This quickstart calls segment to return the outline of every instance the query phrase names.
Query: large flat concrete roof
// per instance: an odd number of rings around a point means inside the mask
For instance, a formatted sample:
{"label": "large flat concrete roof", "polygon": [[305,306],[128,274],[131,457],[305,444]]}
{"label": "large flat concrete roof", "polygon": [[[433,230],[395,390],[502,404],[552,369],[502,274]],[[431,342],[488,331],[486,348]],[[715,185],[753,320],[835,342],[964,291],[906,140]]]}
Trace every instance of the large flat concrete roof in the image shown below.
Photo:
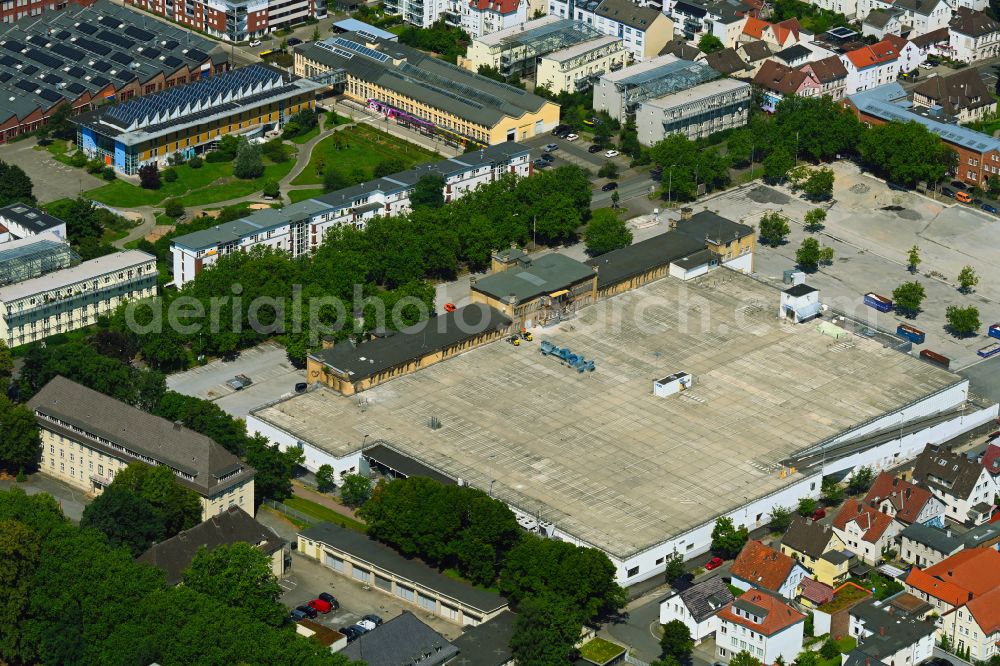
{"label": "large flat concrete roof", "polygon": [[[839,341],[818,332],[814,324],[792,325],[777,320],[779,291],[726,268],[685,283],[668,278],[582,309],[575,319],[535,332],[535,341],[515,347],[502,341],[487,345],[346,399],[326,390],[296,397],[259,415],[280,407],[286,424],[339,449],[355,447],[366,435],[483,490],[494,480],[492,494],[613,555],[624,558],[655,545],[802,478],[799,474],[780,479],[780,462],[790,455],[962,381],[955,375],[859,336]],[[543,339],[596,360],[596,372],[582,374],[538,352]],[[652,395],[652,380],[678,372],[692,373],[695,385],[682,394],[660,399]],[[438,429],[428,427],[433,416],[441,423]]]}

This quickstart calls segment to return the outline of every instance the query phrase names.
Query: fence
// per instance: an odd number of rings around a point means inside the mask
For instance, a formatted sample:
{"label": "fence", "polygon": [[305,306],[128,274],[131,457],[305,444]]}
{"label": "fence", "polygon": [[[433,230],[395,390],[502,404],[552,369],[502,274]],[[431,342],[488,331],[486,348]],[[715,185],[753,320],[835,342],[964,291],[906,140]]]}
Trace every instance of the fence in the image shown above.
{"label": "fence", "polygon": [[632,652],[627,652],[624,659],[624,663],[630,664],[634,666],[650,666],[649,662],[642,661],[630,653]]}
{"label": "fence", "polygon": [[316,517],[308,515],[288,506],[283,503],[269,499],[265,499],[264,504],[293,518],[309,525],[311,525],[318,522]]}

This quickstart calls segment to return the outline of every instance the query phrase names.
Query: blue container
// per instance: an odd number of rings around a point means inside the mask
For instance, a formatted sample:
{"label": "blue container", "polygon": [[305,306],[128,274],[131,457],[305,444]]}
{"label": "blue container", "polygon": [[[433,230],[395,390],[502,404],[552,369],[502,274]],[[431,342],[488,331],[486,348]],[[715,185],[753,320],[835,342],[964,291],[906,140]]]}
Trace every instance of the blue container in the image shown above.
{"label": "blue container", "polygon": [[925,340],[925,333],[922,331],[906,324],[899,324],[896,330],[897,335],[915,344],[922,344]]}
{"label": "blue container", "polygon": [[988,332],[989,337],[992,337],[1000,339],[1000,323],[990,325]]}
{"label": "blue container", "polygon": [[1000,353],[1000,343],[993,343],[978,350],[977,353],[980,356],[984,358],[988,358]]}
{"label": "blue container", "polygon": [[872,307],[881,312],[888,312],[892,310],[893,306],[893,301],[890,299],[874,293],[869,293],[864,296],[864,303],[869,306]]}

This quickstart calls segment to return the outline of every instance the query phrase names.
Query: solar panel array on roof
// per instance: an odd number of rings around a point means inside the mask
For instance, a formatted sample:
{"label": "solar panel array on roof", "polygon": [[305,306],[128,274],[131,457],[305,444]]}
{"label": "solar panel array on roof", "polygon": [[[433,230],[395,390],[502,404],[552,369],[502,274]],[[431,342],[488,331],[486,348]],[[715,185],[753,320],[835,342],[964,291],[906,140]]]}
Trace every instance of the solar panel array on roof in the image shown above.
{"label": "solar panel array on roof", "polygon": [[0,65],[8,67],[13,67],[19,64],[18,60],[10,56],[5,54],[0,59]]}
{"label": "solar panel array on roof", "polygon": [[99,29],[99,28],[88,23],[84,22],[80,22],[76,27],[79,31],[89,35],[95,34]]}
{"label": "solar panel array on roof", "polygon": [[103,61],[95,61],[89,65],[91,68],[102,73],[110,70],[112,66],[108,63]]}
{"label": "solar panel array on roof", "polygon": [[147,47],[142,47],[141,53],[143,57],[153,59],[158,58],[161,53],[158,49]]}
{"label": "solar panel array on roof", "polygon": [[389,56],[376,50],[370,48],[366,46],[345,38],[339,37],[332,39],[332,43],[358,53],[379,62],[385,62],[389,60]]}
{"label": "solar panel array on roof", "polygon": [[165,56],[163,62],[169,67],[178,67],[184,64],[182,60],[174,56]]}
{"label": "solar panel array on roof", "polygon": [[188,49],[186,54],[184,54],[187,59],[192,60],[198,62],[205,60],[208,56],[206,53],[200,50],[192,48],[193,49]]}
{"label": "solar panel array on roof", "polygon": [[165,40],[161,41],[161,45],[168,50],[172,50],[176,48],[179,44],[176,40]]}
{"label": "solar panel array on roof", "polygon": [[82,94],[87,89],[82,84],[75,82],[67,85],[66,90],[75,95]]}
{"label": "solar panel array on roof", "polygon": [[26,48],[23,44],[15,41],[7,41],[2,45],[5,49],[14,53],[19,53]]}
{"label": "solar panel array on roof", "polygon": [[38,72],[39,68],[33,65],[28,64],[21,68],[21,73],[27,76],[31,76]]}
{"label": "solar panel array on roof", "polygon": [[111,83],[110,79],[106,78],[102,76],[95,76],[91,79],[91,83],[97,86],[102,87],[106,86]]}
{"label": "solar panel array on roof", "polygon": [[53,44],[50,50],[66,58],[72,62],[78,62],[84,58],[85,56],[84,52],[64,44],[58,43],[57,44]]}
{"label": "solar panel array on roof", "polygon": [[34,92],[37,88],[36,84],[26,79],[18,80],[14,85],[18,88],[27,92]]}
{"label": "solar panel array on roof", "polygon": [[0,83],[4,83],[10,79],[11,79],[13,75],[8,72],[4,72],[0,73]]}
{"label": "solar panel array on roof", "polygon": [[105,42],[119,46],[125,49],[130,49],[135,46],[136,42],[125,37],[117,33],[106,30],[103,30],[95,36]]}
{"label": "solar panel array on roof", "polygon": [[36,46],[43,47],[49,42],[46,38],[40,35],[31,35],[27,37],[27,42]]}
{"label": "solar panel array on roof", "polygon": [[128,53],[122,52],[117,52],[111,55],[111,59],[114,61],[124,65],[129,66],[133,59]]}
{"label": "solar panel array on roof", "polygon": [[62,99],[62,95],[55,91],[50,89],[42,89],[39,93],[40,96],[49,101],[54,102],[58,101]]}
{"label": "solar panel array on roof", "polygon": [[123,25],[120,20],[114,17],[110,16],[103,16],[99,18],[99,22],[104,25],[113,29],[120,29]]}
{"label": "solar panel array on roof", "polygon": [[103,56],[105,56],[110,53],[112,49],[105,45],[89,39],[82,38],[78,38],[75,43],[77,45],[93,53]]}
{"label": "solar panel array on roof", "polygon": [[135,39],[140,42],[149,42],[155,39],[156,35],[150,32],[134,26],[127,26],[124,31],[126,35]]}
{"label": "solar panel array on roof", "polygon": [[71,37],[72,33],[66,30],[61,30],[54,34],[55,40],[63,40]]}
{"label": "solar panel array on roof", "polygon": [[46,74],[44,73],[39,75],[39,79],[50,85],[55,85],[63,81],[62,77],[60,77],[54,74],[50,73]]}
{"label": "solar panel array on roof", "polygon": [[115,74],[115,77],[124,83],[126,83],[138,77],[134,72],[128,69],[125,69]]}
{"label": "solar panel array on roof", "polygon": [[31,48],[26,51],[25,56],[50,68],[59,68],[63,66],[63,62],[57,58],[53,57],[38,49]]}

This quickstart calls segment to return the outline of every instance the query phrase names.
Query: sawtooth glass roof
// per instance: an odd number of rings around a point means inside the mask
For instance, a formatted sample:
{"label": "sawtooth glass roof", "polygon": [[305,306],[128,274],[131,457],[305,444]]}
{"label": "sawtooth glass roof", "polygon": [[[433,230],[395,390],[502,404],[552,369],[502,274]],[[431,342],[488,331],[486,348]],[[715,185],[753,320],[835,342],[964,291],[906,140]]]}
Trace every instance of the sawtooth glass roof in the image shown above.
{"label": "sawtooth glass roof", "polygon": [[0,245],[0,285],[13,284],[38,277],[50,272],[70,267],[80,262],[80,258],[67,243],[54,239],[33,237],[23,240]]}
{"label": "sawtooth glass roof", "polygon": [[523,47],[532,55],[542,55],[601,37],[602,33],[596,29],[582,22],[569,19],[560,19],[551,23],[519,32],[503,39],[498,46],[502,49],[509,49]]}
{"label": "sawtooth glass roof", "polygon": [[617,90],[624,93],[626,106],[633,107],[648,99],[652,99],[684,90],[719,78],[721,74],[704,63],[682,60],[678,60],[615,81]]}

